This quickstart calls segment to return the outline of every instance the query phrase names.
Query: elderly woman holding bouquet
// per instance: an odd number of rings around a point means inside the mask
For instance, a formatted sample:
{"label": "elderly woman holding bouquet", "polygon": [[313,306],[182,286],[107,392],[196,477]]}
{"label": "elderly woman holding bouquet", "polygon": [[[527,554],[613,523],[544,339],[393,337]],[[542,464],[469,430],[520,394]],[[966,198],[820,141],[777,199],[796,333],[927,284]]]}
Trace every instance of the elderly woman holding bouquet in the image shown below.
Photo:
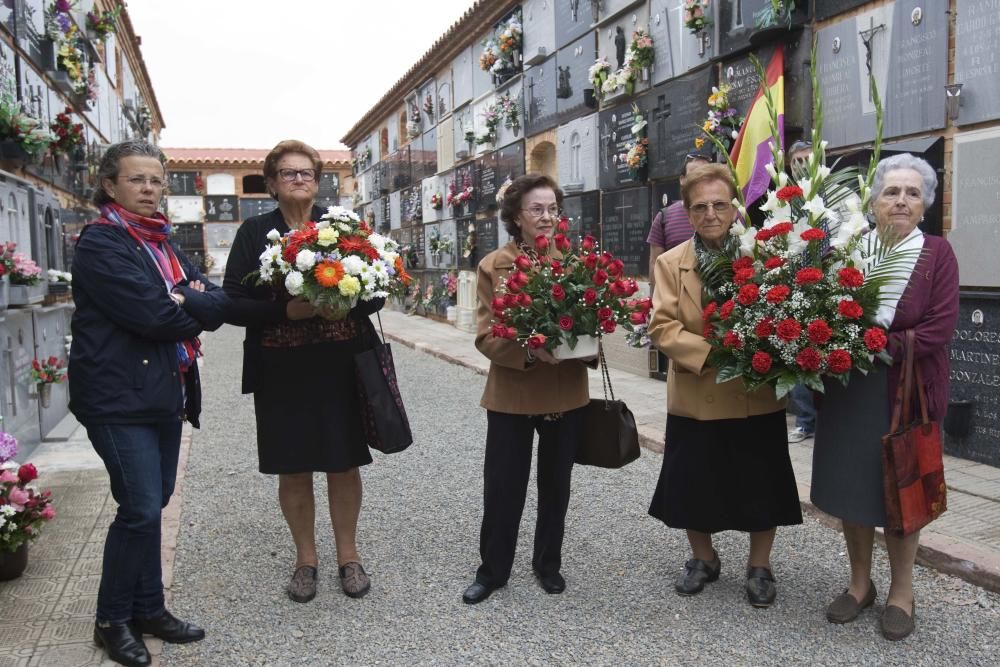
{"label": "elderly woman holding bouquet", "polygon": [[491,362],[481,405],[488,411],[484,476],[484,512],[480,535],[481,563],[473,583],[464,591],[463,600],[470,605],[481,602],[507,583],[512,569],[519,526],[527,492],[534,434],[538,432],[538,515],[536,519],[532,567],[545,593],[560,594],[567,586],[560,572],[565,519],[569,501],[571,473],[583,426],[583,409],[589,402],[586,364],[579,359],[559,360],[543,346],[523,346],[514,340],[493,335],[494,302],[501,287],[513,276],[528,279],[521,269],[554,251],[551,240],[559,223],[563,193],[551,177],[531,172],[514,180],[505,193],[499,214],[513,240],[481,259],[478,268],[478,328],[475,345]]}
{"label": "elderly woman holding bouquet", "polygon": [[[949,385],[948,345],[957,323],[959,286],[957,259],[945,239],[924,234],[919,228],[925,210],[933,204],[937,183],[935,171],[927,162],[906,153],[883,159],[878,165],[872,188],[873,208],[877,229],[869,235],[869,252],[875,251],[880,244],[901,250],[902,263],[894,270],[891,282],[883,288],[874,323],[888,329],[887,350],[894,360],[890,369],[878,363],[876,371],[864,375],[854,372],[847,387],[828,381],[819,410],[814,451],[811,499],[818,508],[842,520],[850,566],[849,587],[828,606],[826,616],[831,623],[849,623],[874,602],[878,593],[871,577],[874,528],[886,525],[880,440],[890,429],[890,417],[904,358],[904,342],[908,331],[915,333],[914,362],[922,374],[930,420],[942,420],[947,409]],[[903,537],[886,530],[885,538],[890,564],[891,581],[880,623],[882,634],[889,640],[900,640],[913,632],[915,607],[912,585],[912,572],[919,540],[919,531]]]}
{"label": "elderly woman holding bouquet", "polygon": [[106,537],[94,637],[114,661],[130,666],[150,664],[151,659],[141,635],[150,634],[172,643],[196,642],[206,634],[201,628],[175,618],[165,607],[161,571],[161,511],[171,497],[176,477],[183,421],[199,426],[201,394],[197,359],[200,355],[199,333],[220,327],[228,300],[222,290],[211,284],[170,240],[171,224],[158,210],[165,189],[165,157],[158,148],[143,141],[127,141],[107,148],[97,172],[101,187],[94,200],[102,215],[83,229],[76,246],[72,268],[75,306],[69,373],[71,411],[86,428],[89,439],[106,466],[118,510]]}
{"label": "elderly woman holding bouquet", "polygon": [[721,559],[713,547],[712,533],[734,530],[750,533],[750,547],[746,570],[746,592],[751,606],[769,607],[777,595],[770,554],[777,526],[799,524],[802,520],[796,484],[788,452],[784,406],[769,384],[749,393],[739,378],[717,384],[717,370],[707,363],[713,345],[706,339],[703,316],[708,268],[721,255],[735,260],[739,251],[729,232],[738,212],[733,203],[737,189],[726,166],[711,164],[689,171],[681,196],[695,232],[694,238],[661,255],[656,262],[653,313],[647,332],[653,344],[669,358],[666,435],[662,471],[648,512],[670,527],[685,530],[693,553],[674,585],[678,595],[693,596],[720,577]]}
{"label": "elderly woman holding bouquet", "polygon": [[[278,500],[294,542],[296,556],[287,594],[295,602],[308,602],[316,596],[319,562],[315,534],[314,472],[325,473],[329,511],[335,537],[340,584],[345,594],[355,599],[366,595],[371,585],[357,549],[356,534],[362,499],[362,482],[359,467],[372,462],[362,422],[359,393],[355,376],[354,355],[373,346],[377,337],[368,316],[383,307],[384,299],[360,300],[348,311],[313,305],[303,293],[305,271],[312,271],[320,284],[334,285],[345,276],[340,262],[313,262],[314,254],[288,257],[297,270],[269,285],[261,273],[263,255],[283,234],[312,230],[325,211],[313,205],[324,163],[316,150],[301,141],[285,140],[276,145],[265,159],[264,170],[268,188],[279,205],[274,211],[247,219],[238,229],[227,264],[224,286],[233,303],[226,321],[247,327],[244,351],[242,392],[254,394],[260,472],[278,476]],[[329,236],[331,249],[336,229],[331,227],[315,232]]]}

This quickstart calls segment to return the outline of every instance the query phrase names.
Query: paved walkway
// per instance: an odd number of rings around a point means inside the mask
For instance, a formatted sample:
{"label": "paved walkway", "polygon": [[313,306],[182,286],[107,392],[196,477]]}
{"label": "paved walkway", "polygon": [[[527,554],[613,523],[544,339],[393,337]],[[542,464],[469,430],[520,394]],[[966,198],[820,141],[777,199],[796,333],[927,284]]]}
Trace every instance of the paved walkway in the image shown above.
{"label": "paved walkway", "polygon": [[[945,473],[948,490],[948,510],[921,533],[920,561],[961,577],[996,592],[1000,592],[1000,468],[945,455]],[[398,311],[384,310],[381,316],[386,337],[406,345],[484,374],[488,371],[488,360],[474,348],[474,336],[448,324],[422,317],[406,315]],[[642,444],[653,451],[662,452],[666,417],[666,382],[611,369],[610,373],[616,395],[624,400],[635,416]],[[822,515],[809,501],[812,460],[812,439],[790,445],[791,458],[798,482],[800,499],[807,508]],[[600,396],[603,390],[599,373],[591,372],[591,396]],[[832,518],[824,516],[831,526],[837,524]]]}

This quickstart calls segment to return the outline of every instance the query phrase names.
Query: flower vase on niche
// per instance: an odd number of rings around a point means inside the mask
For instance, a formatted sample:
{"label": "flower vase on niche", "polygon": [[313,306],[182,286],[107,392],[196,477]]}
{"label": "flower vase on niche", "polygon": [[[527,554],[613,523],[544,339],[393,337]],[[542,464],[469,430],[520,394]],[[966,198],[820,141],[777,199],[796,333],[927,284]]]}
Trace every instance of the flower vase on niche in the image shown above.
{"label": "flower vase on niche", "polygon": [[39,401],[42,408],[49,408],[51,403],[51,397],[52,383],[43,383],[38,385],[38,391]]}
{"label": "flower vase on niche", "polygon": [[15,551],[0,551],[0,581],[7,581],[15,579],[21,576],[26,568],[28,560],[28,543],[24,542]]}
{"label": "flower vase on niche", "polygon": [[650,77],[650,69],[647,65],[647,67],[642,67],[640,71],[641,77],[642,82],[648,82]]}
{"label": "flower vase on niche", "polygon": [[9,278],[6,274],[0,277],[0,312],[6,311],[9,303],[9,291],[10,285]]}
{"label": "flower vase on niche", "polygon": [[589,108],[593,109],[597,107],[597,99],[595,94],[595,90],[591,88],[583,89],[583,95],[584,105]]}

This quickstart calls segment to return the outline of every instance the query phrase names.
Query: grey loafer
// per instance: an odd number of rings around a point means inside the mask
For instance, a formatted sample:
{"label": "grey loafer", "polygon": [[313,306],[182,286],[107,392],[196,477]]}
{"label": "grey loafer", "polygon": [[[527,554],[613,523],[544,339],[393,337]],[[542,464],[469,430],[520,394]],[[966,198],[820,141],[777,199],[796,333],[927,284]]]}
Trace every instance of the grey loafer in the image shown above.
{"label": "grey loafer", "polygon": [[827,607],[826,614],[827,620],[832,623],[841,624],[850,622],[856,619],[863,610],[871,606],[877,598],[877,592],[874,583],[870,582],[869,591],[860,602],[848,593],[847,589],[840,595]]}

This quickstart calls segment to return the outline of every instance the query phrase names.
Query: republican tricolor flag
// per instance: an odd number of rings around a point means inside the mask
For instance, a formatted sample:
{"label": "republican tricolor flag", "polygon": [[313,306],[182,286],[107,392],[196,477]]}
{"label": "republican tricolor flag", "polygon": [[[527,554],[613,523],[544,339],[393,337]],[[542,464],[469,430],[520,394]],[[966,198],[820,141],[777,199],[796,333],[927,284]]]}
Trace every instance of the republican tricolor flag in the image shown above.
{"label": "republican tricolor flag", "polygon": [[[735,167],[738,185],[742,188],[745,200],[748,205],[767,192],[771,178],[764,167],[772,161],[772,155],[769,143],[772,137],[766,100],[762,90],[759,88],[742,127],[730,153],[730,157]],[[778,132],[784,145],[784,47],[779,43],[766,67],[766,85],[769,89],[776,108]]]}

